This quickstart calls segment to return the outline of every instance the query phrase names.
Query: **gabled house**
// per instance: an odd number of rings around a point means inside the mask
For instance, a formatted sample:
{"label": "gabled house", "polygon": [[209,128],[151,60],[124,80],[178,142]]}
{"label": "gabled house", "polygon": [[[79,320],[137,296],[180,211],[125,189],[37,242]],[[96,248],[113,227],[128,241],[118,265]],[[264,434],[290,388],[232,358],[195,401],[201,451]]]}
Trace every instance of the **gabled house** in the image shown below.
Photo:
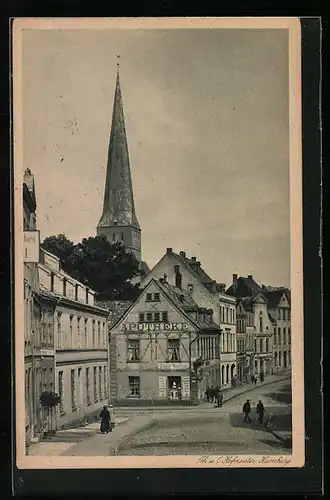
{"label": "gabled house", "polygon": [[178,253],[174,252],[172,248],[167,248],[166,252],[164,255],[141,282],[141,287],[145,286],[154,278],[158,279],[163,278],[170,284],[188,293],[199,306],[204,308],[213,310],[213,322],[220,327],[221,332],[220,355],[220,384],[222,387],[230,385],[231,381],[236,374],[236,298],[225,294],[225,284],[218,283],[209,276],[195,256],[189,257],[183,250]]}
{"label": "gabled house", "polygon": [[274,372],[283,371],[291,369],[291,291],[284,287],[278,288],[263,286],[262,291],[263,295],[267,298],[269,314],[272,320],[273,328],[273,368]]}
{"label": "gabled house", "polygon": [[201,400],[202,395],[208,386],[220,385],[220,327],[213,322],[213,310],[209,308],[201,308],[187,291],[170,284],[163,277],[159,280],[151,278],[137,299],[111,329],[110,334],[110,400],[120,405],[167,404],[194,404]]}

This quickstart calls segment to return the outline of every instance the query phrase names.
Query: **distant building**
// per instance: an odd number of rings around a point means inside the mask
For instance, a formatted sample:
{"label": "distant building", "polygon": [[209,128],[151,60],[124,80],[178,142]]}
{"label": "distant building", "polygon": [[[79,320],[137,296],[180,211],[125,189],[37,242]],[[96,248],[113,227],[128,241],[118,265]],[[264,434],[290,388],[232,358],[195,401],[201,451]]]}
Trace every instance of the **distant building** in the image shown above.
{"label": "distant building", "polygon": [[255,367],[254,359],[255,359],[254,353],[255,338],[254,317],[253,306],[250,298],[240,299],[239,297],[237,300],[236,322],[237,342],[237,376],[240,382],[249,382],[252,374],[254,373]]}
{"label": "distant building", "polygon": [[54,326],[55,362],[56,368],[54,388],[56,393],[60,396],[60,404],[56,416],[58,429],[76,424],[98,415],[103,405],[108,403],[108,329],[107,322],[109,313],[107,309],[95,306],[94,301],[95,292],[65,273],[60,266],[60,259],[42,248],[39,266],[40,289],[42,296],[56,302],[53,316]]}
{"label": "distant building", "polygon": [[263,285],[262,290],[263,295],[266,296],[268,304],[268,310],[273,322],[273,368],[274,372],[283,371],[291,369],[291,294],[289,289],[283,287],[281,288],[268,287]]}
{"label": "distant building", "polygon": [[201,307],[213,310],[213,320],[220,328],[221,332],[220,355],[219,365],[220,373],[219,384],[222,386],[227,386],[231,384],[231,380],[236,374],[236,299],[230,296],[225,293],[225,284],[218,283],[209,276],[201,266],[201,262],[197,260],[195,256],[188,258],[185,252],[175,253],[172,248],[168,248],[165,254],[152,269],[141,282],[141,286],[144,286],[153,278],[159,279],[166,276],[167,282],[189,293],[193,300]]}
{"label": "distant building", "polygon": [[121,91],[119,73],[117,70],[117,75],[113,109],[112,122],[110,136],[103,208],[102,214],[97,227],[97,235],[106,237],[109,242],[120,242],[124,244],[128,251],[132,252],[140,264],[140,270],[144,273],[149,271],[147,264],[141,260],[141,229],[136,215],[133,192],[128,148]]}
{"label": "distant building", "polygon": [[113,326],[110,332],[110,400],[120,405],[159,404],[191,404],[200,401],[208,385],[220,385],[220,327],[214,323],[212,309],[200,308],[188,292],[179,287],[171,285],[164,279],[158,280],[151,278],[138,298]]}
{"label": "distant building", "polygon": [[[273,370],[273,347],[272,343],[273,339],[273,323],[272,318],[268,312],[267,299],[262,293],[262,289],[258,283],[254,280],[252,274],[245,277],[239,277],[235,273],[233,276],[233,283],[227,290],[227,294],[234,296],[238,299],[237,306],[239,310],[237,320],[241,321],[243,331],[244,329],[244,323],[243,319],[245,314],[249,324],[247,329],[247,323],[245,323],[245,344],[251,348],[251,339],[253,336],[253,355],[251,351],[248,360],[245,352],[240,358],[240,377],[243,378],[244,370],[249,374],[259,374],[262,372],[265,374],[271,374]],[[239,336],[241,343],[244,337],[244,332],[241,331]],[[254,330],[254,337],[252,334],[252,326]],[[251,367],[251,360],[253,364]]]}

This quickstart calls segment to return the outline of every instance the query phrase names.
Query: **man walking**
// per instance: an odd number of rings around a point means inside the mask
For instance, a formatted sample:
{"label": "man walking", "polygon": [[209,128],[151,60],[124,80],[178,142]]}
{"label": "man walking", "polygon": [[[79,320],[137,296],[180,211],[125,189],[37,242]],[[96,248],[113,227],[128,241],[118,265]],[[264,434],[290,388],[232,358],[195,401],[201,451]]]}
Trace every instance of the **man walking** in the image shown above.
{"label": "man walking", "polygon": [[243,413],[245,414],[244,421],[245,422],[251,423],[250,413],[251,411],[250,399],[247,399],[243,406]]}
{"label": "man walking", "polygon": [[256,411],[258,415],[258,420],[261,425],[263,422],[265,410],[264,406],[261,400],[259,400],[258,405],[257,403]]}

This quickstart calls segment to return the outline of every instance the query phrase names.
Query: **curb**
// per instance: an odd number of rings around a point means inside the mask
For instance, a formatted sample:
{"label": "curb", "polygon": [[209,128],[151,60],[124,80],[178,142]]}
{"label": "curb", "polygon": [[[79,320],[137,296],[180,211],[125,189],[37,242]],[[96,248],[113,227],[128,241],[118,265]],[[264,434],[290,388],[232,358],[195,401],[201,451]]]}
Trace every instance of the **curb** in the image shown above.
{"label": "curb", "polygon": [[[291,379],[291,376],[287,375],[286,377],[280,379],[262,383],[263,384],[255,385],[255,386],[245,390],[241,392],[229,397],[226,399],[224,399],[223,403],[224,403],[241,395],[245,393],[246,393],[250,392],[254,390],[258,387],[259,388],[269,385],[271,385],[275,383],[280,382]],[[225,390],[224,393],[225,395]]]}
{"label": "curb", "polygon": [[133,430],[124,436],[112,447],[109,455],[118,455],[119,448],[128,440],[132,437],[146,430],[151,428],[156,424],[156,420],[155,419],[151,419],[151,420],[138,428],[134,430]]}
{"label": "curb", "polygon": [[292,434],[291,437],[287,437],[285,438],[278,433],[277,431],[271,430],[270,429],[270,433],[276,438],[283,443],[284,447],[289,448],[293,447],[292,446]]}

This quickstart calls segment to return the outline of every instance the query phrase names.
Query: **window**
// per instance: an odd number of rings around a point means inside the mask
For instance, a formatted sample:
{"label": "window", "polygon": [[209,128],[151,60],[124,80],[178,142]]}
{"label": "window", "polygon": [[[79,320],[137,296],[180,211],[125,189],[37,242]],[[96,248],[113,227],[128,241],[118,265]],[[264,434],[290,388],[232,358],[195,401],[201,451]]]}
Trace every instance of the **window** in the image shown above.
{"label": "window", "polygon": [[76,283],[75,288],[75,300],[78,301],[78,286]]}
{"label": "window", "polygon": [[99,349],[101,346],[101,323],[102,322],[98,321],[98,343],[97,348]]}
{"label": "window", "polygon": [[93,318],[92,323],[92,348],[95,349],[95,321]]}
{"label": "window", "polygon": [[162,321],[164,322],[168,322],[168,312],[163,312],[162,315]]}
{"label": "window", "polygon": [[155,322],[159,322],[160,320],[160,314],[159,312],[155,312],[154,315],[154,320]]}
{"label": "window", "polygon": [[266,352],[269,352],[269,339],[266,339]]}
{"label": "window", "polygon": [[104,366],[103,369],[104,385],[104,397],[106,400],[107,396],[107,366]]}
{"label": "window", "polygon": [[67,288],[67,281],[64,277],[63,282],[63,296],[66,296]]}
{"label": "window", "polygon": [[86,304],[88,304],[89,300],[89,291],[87,287],[85,293],[86,293],[85,298]]}
{"label": "window", "polygon": [[69,318],[70,324],[69,323],[70,336],[70,348],[73,348],[74,347],[73,342],[73,315],[70,315],[70,320]]}
{"label": "window", "polygon": [[97,369],[98,368],[94,367],[93,372],[93,386],[94,398],[94,402],[96,402],[98,401],[97,392]]}
{"label": "window", "polygon": [[229,316],[228,307],[226,307],[226,309],[225,322],[228,323],[229,321]]}
{"label": "window", "polygon": [[263,349],[263,339],[260,339],[260,352],[264,352]]}
{"label": "window", "polygon": [[90,389],[89,372],[89,368],[86,368],[86,397],[87,405],[89,405],[91,404],[90,393]]}
{"label": "window", "polygon": [[284,327],[283,330],[283,343],[286,344],[286,327]]}
{"label": "window", "polygon": [[289,308],[288,310],[288,320],[292,319],[291,318],[291,312]]}
{"label": "window", "polygon": [[81,318],[79,317],[77,317],[77,347],[80,348],[81,348],[81,337],[80,324]]}
{"label": "window", "polygon": [[78,368],[78,377],[77,381],[78,391],[78,404],[81,408],[83,405],[83,400],[82,402],[83,396],[81,390],[81,376],[82,368]]}
{"label": "window", "polygon": [[291,329],[289,326],[288,331],[288,343],[291,344]]}
{"label": "window", "polygon": [[140,343],[139,339],[128,339],[128,361],[138,361],[140,358]]}
{"label": "window", "polygon": [[57,314],[57,345],[59,348],[62,347],[62,337],[61,324],[61,320],[62,314],[63,313],[59,312]]}
{"label": "window", "polygon": [[263,331],[263,315],[261,311],[260,313],[259,322],[260,330],[261,334]]}
{"label": "window", "polygon": [[147,313],[147,321],[150,322],[152,321],[152,313]]}
{"label": "window", "polygon": [[154,293],[154,301],[155,301],[159,302],[160,300],[160,294],[158,293]]}
{"label": "window", "polygon": [[254,351],[257,352],[257,341],[255,338],[254,343]]}
{"label": "window", "polygon": [[146,298],[147,301],[152,301],[152,294],[151,293],[147,293]]}
{"label": "window", "polygon": [[87,348],[88,348],[88,318],[85,318],[84,321],[84,347]]}
{"label": "window", "polygon": [[139,313],[139,322],[144,322],[144,313]]}
{"label": "window", "polygon": [[193,293],[193,284],[188,284],[188,293],[191,294]]}
{"label": "window", "polygon": [[136,376],[129,376],[129,382],[130,396],[140,397],[140,377]]}
{"label": "window", "polygon": [[121,232],[121,241],[124,241],[124,234],[125,233]]}
{"label": "window", "polygon": [[113,241],[115,241],[115,233],[113,233]]}
{"label": "window", "polygon": [[54,292],[54,273],[51,273],[50,278],[50,286],[51,292]]}
{"label": "window", "polygon": [[178,339],[168,339],[168,360],[173,362],[180,361],[180,340]]}
{"label": "window", "polygon": [[75,377],[75,370],[71,370],[71,401],[72,411],[76,411],[77,410],[76,403],[76,396]]}
{"label": "window", "polygon": [[63,398],[63,371],[60,371],[58,374],[58,387],[60,402],[59,404],[60,408],[60,413],[62,414],[64,413]]}
{"label": "window", "polygon": [[99,367],[99,397],[101,401],[103,399],[102,388],[102,367]]}

